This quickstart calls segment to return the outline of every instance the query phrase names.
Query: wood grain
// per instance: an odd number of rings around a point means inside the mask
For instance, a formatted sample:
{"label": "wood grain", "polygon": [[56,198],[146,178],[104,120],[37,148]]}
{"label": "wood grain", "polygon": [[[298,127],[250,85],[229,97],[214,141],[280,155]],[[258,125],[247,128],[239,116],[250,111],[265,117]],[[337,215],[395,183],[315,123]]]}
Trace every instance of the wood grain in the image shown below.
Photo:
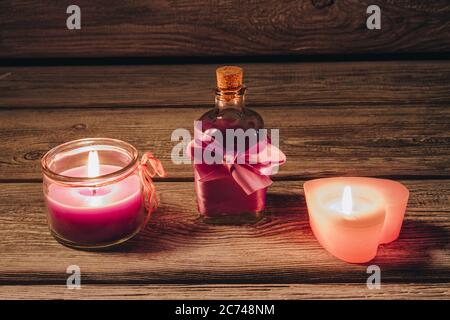
{"label": "wood grain", "polygon": [[[270,128],[280,128],[280,144],[287,156],[287,161],[274,179],[292,179],[336,175],[370,175],[379,176],[450,177],[450,107],[389,105],[375,107],[369,106],[349,106],[345,108],[332,106],[311,108],[307,107],[283,108],[270,107],[258,109]],[[0,156],[0,181],[38,181],[40,177],[40,158],[47,151],[57,145],[74,139],[90,137],[107,137],[125,140],[136,146],[141,152],[149,150],[162,159],[170,179],[192,179],[192,166],[188,164],[176,165],[171,160],[171,150],[179,141],[171,142],[172,131],[178,128],[186,128],[192,132],[193,121],[207,110],[199,108],[182,108],[169,111],[164,108],[138,109],[101,108],[95,109],[44,109],[32,110],[24,109],[0,111],[0,136],[4,139]]]}
{"label": "wood grain", "polygon": [[177,0],[139,1],[99,0],[80,0],[76,2],[82,9],[82,30],[66,30],[66,8],[73,3],[69,1],[54,1],[8,0],[0,2],[0,57],[108,57],[137,56],[141,57],[174,56],[270,55],[309,55],[326,54],[446,52],[450,51],[449,17],[450,5],[447,0],[439,0],[424,3],[418,0],[398,1],[380,0],[376,3],[382,8],[382,29],[373,31],[366,28],[366,10],[372,1],[343,0],[333,1],[291,0],[287,1],[265,0],[261,1],[217,0],[183,1]]}
{"label": "wood grain", "polygon": [[205,299],[212,300],[256,300],[265,299],[269,300],[286,299],[359,299],[374,299],[379,300],[390,299],[401,300],[406,299],[423,300],[444,299],[450,297],[450,287],[448,283],[426,285],[410,283],[411,284],[386,284],[379,290],[369,290],[362,284],[282,284],[260,285],[256,284],[234,285],[150,285],[146,284],[140,285],[82,285],[82,290],[68,290],[64,285],[42,285],[26,286],[22,285],[8,286],[0,286],[0,299],[10,300],[15,299],[31,299],[35,300],[54,299],[82,299],[103,300],[107,299],[158,300],[176,299],[185,300],[201,300]]}
{"label": "wood grain", "polygon": [[[327,106],[335,106],[343,108],[350,106],[367,106],[432,105],[450,106],[450,61],[393,61],[389,62],[294,63],[283,63],[241,64],[244,69],[245,82],[249,89],[246,99],[248,105],[257,107],[278,106],[300,106],[313,108]],[[211,107],[214,101],[213,90],[215,86],[215,69],[217,65],[208,64],[202,65],[90,66],[68,67],[0,67],[0,108],[73,107]]]}
{"label": "wood grain", "polygon": [[[448,204],[450,200],[450,180],[429,180],[425,181],[403,181],[412,193],[400,239],[393,243],[381,246],[376,259],[367,264],[348,264],[333,257],[320,247],[311,232],[307,218],[301,181],[291,182],[276,182],[270,190],[267,209],[264,219],[253,225],[216,225],[206,224],[201,221],[195,208],[195,197],[192,182],[156,183],[162,204],[146,230],[136,238],[119,248],[96,252],[79,251],[67,248],[57,243],[47,229],[41,183],[0,184],[0,285],[65,285],[67,267],[74,264],[80,266],[83,284],[118,284],[123,285],[150,284],[353,284],[363,289],[367,278],[366,267],[372,263],[381,267],[383,284],[407,283],[426,284],[439,283],[448,284],[450,277],[450,259],[449,250],[450,218]],[[442,294],[448,297],[448,286]],[[320,292],[311,294],[318,297]]]}

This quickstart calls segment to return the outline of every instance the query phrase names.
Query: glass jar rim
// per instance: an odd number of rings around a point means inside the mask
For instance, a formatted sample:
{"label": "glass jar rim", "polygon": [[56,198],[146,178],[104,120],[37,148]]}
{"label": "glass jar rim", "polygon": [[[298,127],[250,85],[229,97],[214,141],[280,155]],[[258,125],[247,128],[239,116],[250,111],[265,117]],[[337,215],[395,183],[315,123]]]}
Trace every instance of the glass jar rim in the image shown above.
{"label": "glass jar rim", "polygon": [[[122,180],[131,174],[138,165],[138,158],[139,154],[136,148],[127,142],[121,140],[109,138],[85,138],[67,142],[59,145],[48,151],[41,159],[41,167],[43,174],[50,178],[56,182],[73,186],[87,187],[92,186],[94,187],[109,184],[113,180]],[[114,147],[128,154],[131,160],[128,164],[118,170],[102,175],[95,177],[76,177],[63,175],[52,170],[49,165],[50,164],[50,160],[55,158],[55,156],[65,151],[82,148],[83,147],[95,146],[104,145]]]}

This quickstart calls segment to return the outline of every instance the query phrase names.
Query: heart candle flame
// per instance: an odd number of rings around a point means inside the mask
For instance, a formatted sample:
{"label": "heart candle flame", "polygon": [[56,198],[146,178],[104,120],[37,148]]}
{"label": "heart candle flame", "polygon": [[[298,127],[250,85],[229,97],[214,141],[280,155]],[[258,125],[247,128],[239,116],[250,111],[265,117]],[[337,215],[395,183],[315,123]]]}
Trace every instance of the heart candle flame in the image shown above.
{"label": "heart candle flame", "polygon": [[353,202],[352,199],[352,191],[350,186],[345,186],[342,198],[342,212],[347,215],[353,214],[352,213]]}
{"label": "heart candle flame", "polygon": [[88,157],[88,167],[87,165],[88,172],[88,176],[89,178],[98,177],[100,174],[100,170],[99,159],[97,151],[93,150],[95,151],[90,151]]}

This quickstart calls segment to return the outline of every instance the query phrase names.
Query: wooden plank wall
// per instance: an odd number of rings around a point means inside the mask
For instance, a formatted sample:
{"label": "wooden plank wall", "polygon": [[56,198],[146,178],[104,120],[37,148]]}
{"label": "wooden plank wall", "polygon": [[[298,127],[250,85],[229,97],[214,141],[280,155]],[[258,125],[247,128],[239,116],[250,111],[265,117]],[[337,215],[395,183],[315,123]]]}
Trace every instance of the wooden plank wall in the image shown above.
{"label": "wooden plank wall", "polygon": [[74,1],[32,0],[5,0],[0,2],[0,57],[18,58],[55,57],[155,57],[188,56],[297,55],[391,53],[450,52],[450,2],[446,0],[425,1],[421,0],[396,1],[380,0],[375,3],[382,8],[382,30],[372,31],[366,29],[366,8],[374,1],[364,0],[251,0],[247,1],[237,0],[136,0],[132,1],[112,0],[79,0],[75,2],[82,8],[82,30],[70,31],[66,29],[66,8]]}

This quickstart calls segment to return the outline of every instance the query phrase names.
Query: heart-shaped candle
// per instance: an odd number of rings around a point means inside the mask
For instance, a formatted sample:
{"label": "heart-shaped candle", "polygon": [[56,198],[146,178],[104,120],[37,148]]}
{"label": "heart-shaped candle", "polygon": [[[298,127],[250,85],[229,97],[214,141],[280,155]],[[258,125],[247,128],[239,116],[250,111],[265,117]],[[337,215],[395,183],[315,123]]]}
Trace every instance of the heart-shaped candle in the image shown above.
{"label": "heart-shaped candle", "polygon": [[337,177],[312,180],[304,184],[305,196],[309,214],[310,224],[314,234],[323,247],[333,255],[345,261],[353,263],[362,263],[372,260],[376,255],[379,244],[388,243],[398,238],[403,220],[409,195],[408,189],[400,183],[391,180],[383,179],[355,177]]}

